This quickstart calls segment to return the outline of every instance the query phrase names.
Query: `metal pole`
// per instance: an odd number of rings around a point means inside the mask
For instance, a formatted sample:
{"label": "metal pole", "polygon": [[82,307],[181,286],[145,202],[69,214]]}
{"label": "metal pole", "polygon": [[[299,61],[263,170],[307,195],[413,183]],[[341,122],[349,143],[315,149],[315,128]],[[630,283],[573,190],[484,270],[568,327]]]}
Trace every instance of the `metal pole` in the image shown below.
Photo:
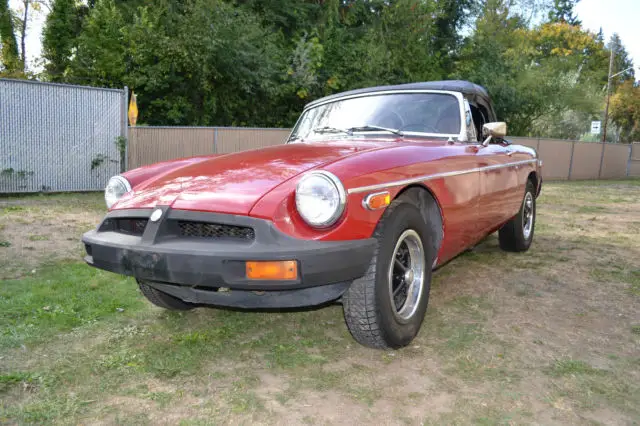
{"label": "metal pole", "polygon": [[217,143],[218,129],[216,126],[214,129],[214,134],[213,149],[213,153],[216,154],[217,154]]}
{"label": "metal pole", "polygon": [[633,147],[633,143],[630,143],[629,146],[629,153],[626,170],[626,177],[628,177],[630,176],[630,172],[632,160]]}
{"label": "metal pole", "polygon": [[602,146],[600,163],[598,177],[599,180],[601,177],[602,170],[606,144],[605,142],[602,142]]}
{"label": "metal pole", "polygon": [[575,141],[572,141],[571,155],[570,158],[569,169],[568,176],[568,180],[571,180],[571,176],[572,170],[574,153],[575,145]]}
{"label": "metal pole", "polygon": [[608,77],[607,88],[607,96],[605,109],[604,116],[603,131],[602,140],[603,144],[606,140],[607,127],[609,106],[610,98],[611,87],[613,66],[614,62],[614,50],[615,46],[612,41],[610,48],[610,57]]}
{"label": "metal pole", "polygon": [[121,160],[121,172],[128,170],[128,149],[129,143],[128,136],[128,116],[127,112],[128,104],[128,87],[124,85],[124,95],[122,105],[122,123],[121,136],[125,138],[125,145],[124,152],[120,152]]}

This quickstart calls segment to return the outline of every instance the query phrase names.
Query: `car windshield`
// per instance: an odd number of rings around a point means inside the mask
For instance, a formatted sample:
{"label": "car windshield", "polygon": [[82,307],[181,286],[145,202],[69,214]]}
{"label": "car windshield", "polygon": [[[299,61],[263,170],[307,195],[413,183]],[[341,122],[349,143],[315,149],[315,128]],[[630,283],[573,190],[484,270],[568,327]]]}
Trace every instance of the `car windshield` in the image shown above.
{"label": "car windshield", "polygon": [[456,136],[460,133],[461,122],[459,100],[451,94],[433,93],[401,93],[372,95],[338,100],[317,106],[305,111],[291,134],[291,140],[319,139],[329,133],[351,135],[355,132],[375,132],[392,136],[407,133],[419,133],[431,135]]}

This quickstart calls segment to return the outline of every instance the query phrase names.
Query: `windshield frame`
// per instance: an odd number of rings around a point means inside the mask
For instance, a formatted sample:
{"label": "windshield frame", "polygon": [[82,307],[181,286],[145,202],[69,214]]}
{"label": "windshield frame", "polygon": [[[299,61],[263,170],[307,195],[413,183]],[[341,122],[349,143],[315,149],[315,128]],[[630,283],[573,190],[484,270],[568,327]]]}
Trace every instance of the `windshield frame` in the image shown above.
{"label": "windshield frame", "polygon": [[[351,99],[373,96],[401,94],[442,94],[454,96],[458,101],[460,120],[460,132],[456,134],[432,133],[404,131],[402,132],[405,137],[446,138],[456,139],[457,141],[464,142],[468,140],[467,134],[466,115],[464,104],[464,95],[460,92],[441,90],[431,90],[410,89],[406,90],[383,90],[351,95],[347,95],[313,104],[311,107],[307,106],[303,110],[288,136],[286,140],[286,144],[298,141],[302,139],[291,139],[299,125],[303,116],[309,111],[327,104]],[[359,131],[355,131],[350,135],[346,135],[347,138],[354,135],[371,134],[392,134],[384,131],[369,131],[363,132]],[[301,141],[316,141],[321,139],[307,139]]]}

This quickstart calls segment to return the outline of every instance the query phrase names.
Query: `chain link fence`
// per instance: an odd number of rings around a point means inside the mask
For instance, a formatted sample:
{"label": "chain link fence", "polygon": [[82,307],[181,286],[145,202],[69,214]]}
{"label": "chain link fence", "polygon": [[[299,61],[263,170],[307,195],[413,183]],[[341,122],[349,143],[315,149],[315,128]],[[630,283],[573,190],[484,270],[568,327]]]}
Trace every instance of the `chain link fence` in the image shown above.
{"label": "chain link fence", "polygon": [[20,80],[0,79],[0,193],[79,191],[102,190],[110,177],[120,172],[126,166],[121,163],[123,158],[116,144],[117,137],[127,137],[126,107],[127,90],[108,89],[37,82]]}

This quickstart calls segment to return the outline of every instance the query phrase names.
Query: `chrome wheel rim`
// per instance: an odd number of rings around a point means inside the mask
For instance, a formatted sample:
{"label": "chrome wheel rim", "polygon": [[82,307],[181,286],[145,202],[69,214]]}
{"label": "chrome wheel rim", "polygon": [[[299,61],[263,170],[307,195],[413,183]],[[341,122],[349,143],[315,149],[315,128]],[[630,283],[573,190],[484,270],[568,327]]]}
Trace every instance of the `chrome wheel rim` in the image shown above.
{"label": "chrome wheel rim", "polygon": [[524,199],[522,212],[523,216],[522,220],[523,226],[523,235],[525,240],[529,239],[533,228],[534,214],[534,210],[533,197],[531,192],[527,192]]}
{"label": "chrome wheel rim", "polygon": [[418,307],[423,289],[425,269],[425,259],[422,241],[416,231],[412,230],[406,230],[401,234],[396,243],[392,256],[388,272],[389,292],[392,310],[396,318],[403,322],[409,320],[415,313]]}

